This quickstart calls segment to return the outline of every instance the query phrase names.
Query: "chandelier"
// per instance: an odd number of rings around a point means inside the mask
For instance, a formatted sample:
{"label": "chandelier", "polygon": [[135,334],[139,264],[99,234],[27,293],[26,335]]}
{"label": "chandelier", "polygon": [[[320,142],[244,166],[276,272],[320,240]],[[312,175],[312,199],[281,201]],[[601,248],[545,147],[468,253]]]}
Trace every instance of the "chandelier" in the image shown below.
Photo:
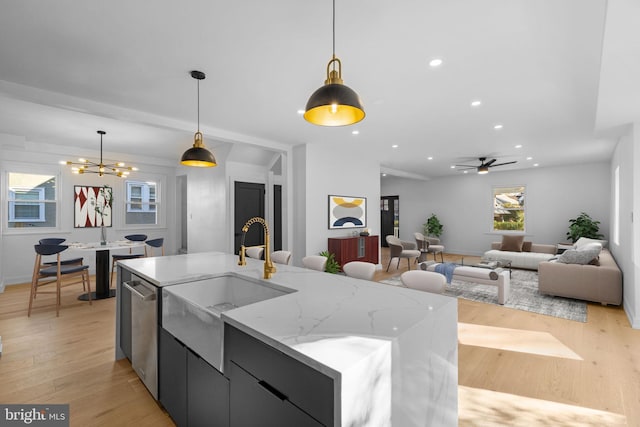
{"label": "chandelier", "polygon": [[79,158],[77,162],[69,161],[62,161],[59,163],[71,166],[72,173],[77,174],[94,173],[100,176],[107,175],[112,175],[120,177],[127,177],[131,171],[137,171],[138,168],[130,166],[126,166],[124,162],[104,163],[103,158],[103,136],[107,132],[100,130],[96,131],[100,136],[100,159],[99,163],[87,159]]}

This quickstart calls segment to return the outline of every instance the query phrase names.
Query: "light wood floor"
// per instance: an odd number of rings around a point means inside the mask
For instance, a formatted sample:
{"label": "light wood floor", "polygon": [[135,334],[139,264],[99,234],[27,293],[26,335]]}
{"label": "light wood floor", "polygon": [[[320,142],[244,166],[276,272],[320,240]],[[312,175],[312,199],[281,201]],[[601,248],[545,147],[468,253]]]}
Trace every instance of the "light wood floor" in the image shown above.
{"label": "light wood floor", "polygon": [[[461,426],[640,426],[640,331],[631,329],[622,308],[588,304],[588,322],[582,323],[459,299],[459,418]],[[71,426],[173,426],[172,421],[150,395],[132,370],[128,361],[114,361],[115,299],[95,301],[92,306],[76,300],[82,286],[65,288],[60,318],[56,318],[54,306],[42,307],[48,295],[39,296],[32,317],[27,319],[28,285],[8,286],[0,298],[0,331],[4,351],[0,360],[0,403],[70,403]],[[397,271],[394,263],[387,274],[388,251],[383,247],[382,257],[383,270],[376,273],[375,281],[400,274],[408,268],[405,260]],[[461,256],[448,254],[446,260],[458,261]]]}

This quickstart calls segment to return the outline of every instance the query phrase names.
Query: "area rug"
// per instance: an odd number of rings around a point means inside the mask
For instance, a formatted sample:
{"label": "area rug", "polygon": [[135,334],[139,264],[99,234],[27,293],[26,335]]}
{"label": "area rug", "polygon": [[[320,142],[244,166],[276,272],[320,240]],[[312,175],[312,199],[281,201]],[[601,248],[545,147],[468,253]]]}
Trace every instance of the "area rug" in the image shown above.
{"label": "area rug", "polygon": [[[512,273],[510,295],[503,307],[517,309],[586,323],[587,315],[587,302],[567,298],[544,295],[538,292],[538,275],[536,271],[520,270],[513,269]],[[446,286],[445,295],[486,303],[497,304],[497,287],[464,281],[452,280],[452,283]],[[398,275],[392,278],[380,281],[380,283],[396,286],[404,286]]]}

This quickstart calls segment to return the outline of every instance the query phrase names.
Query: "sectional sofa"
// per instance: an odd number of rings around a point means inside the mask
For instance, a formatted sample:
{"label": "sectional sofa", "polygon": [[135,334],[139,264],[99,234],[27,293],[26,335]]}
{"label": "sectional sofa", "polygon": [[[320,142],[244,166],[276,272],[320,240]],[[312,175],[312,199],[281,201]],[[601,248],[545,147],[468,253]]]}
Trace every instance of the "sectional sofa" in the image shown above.
{"label": "sectional sofa", "polygon": [[[622,301],[623,288],[622,273],[611,253],[599,243],[590,242],[586,240],[577,240],[575,249],[566,252],[552,260],[540,262],[538,269],[539,291],[544,294],[566,297],[596,302],[603,304],[621,305]],[[590,247],[595,248],[595,256],[588,255],[580,259],[581,252],[587,251]]]}

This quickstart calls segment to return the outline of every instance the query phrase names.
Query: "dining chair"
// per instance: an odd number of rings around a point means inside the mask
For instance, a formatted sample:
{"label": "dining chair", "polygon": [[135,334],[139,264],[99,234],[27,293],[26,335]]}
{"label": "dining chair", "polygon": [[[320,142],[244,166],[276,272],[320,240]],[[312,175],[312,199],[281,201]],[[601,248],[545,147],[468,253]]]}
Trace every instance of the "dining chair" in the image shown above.
{"label": "dining chair", "polygon": [[[123,260],[140,258],[145,256],[145,253],[134,254],[132,250],[134,248],[129,248],[129,254],[112,254],[111,278],[110,283],[110,287],[112,287],[113,283],[115,268],[117,261]],[[125,239],[132,242],[143,242],[147,240],[147,235],[143,234],[133,234],[124,236]]]}
{"label": "dining chair", "polygon": [[[61,288],[67,286],[83,282],[83,289],[86,286],[89,296],[89,304],[91,304],[91,291],[88,265],[63,265],[59,254],[69,247],[65,245],[34,245],[36,255],[32,279],[28,311],[28,318],[32,310],[33,303],[38,294],[56,294],[56,316],[59,317],[59,308],[61,304]],[[43,264],[43,257],[56,255],[55,265]],[[56,290],[41,291],[40,287],[55,284]],[[68,278],[76,280],[67,281]]]}
{"label": "dining chair", "polygon": [[145,241],[145,257],[150,256],[155,256],[154,253],[155,249],[160,248],[161,252],[161,255],[164,256],[164,238],[158,238],[154,239]]}
{"label": "dining chair", "polygon": [[[44,238],[39,240],[39,245],[60,245],[67,240],[64,238]],[[79,257],[77,258],[73,258],[61,260],[61,265],[83,265],[83,257]],[[51,261],[43,264],[51,265],[55,265],[58,263],[55,261]]]}
{"label": "dining chair", "polygon": [[444,275],[439,273],[420,270],[414,270],[402,273],[400,277],[403,284],[407,287],[413,289],[431,293],[442,294],[444,293],[446,285],[446,279]]}
{"label": "dining chair", "polygon": [[290,251],[285,251],[282,250],[278,251],[274,251],[271,255],[271,259],[274,263],[289,265],[292,254]]}
{"label": "dining chair", "polygon": [[[426,254],[432,253],[435,261],[436,259],[436,255],[439,253],[441,257],[441,262],[444,262],[443,256],[444,250],[444,246],[440,244],[440,239],[435,237],[425,237],[421,232],[415,232],[414,235],[418,248],[422,253],[420,257],[417,261],[420,262],[426,261]],[[425,255],[423,258],[423,254]]]}
{"label": "dining chair", "polygon": [[400,260],[402,258],[406,258],[408,263],[408,268],[410,271],[411,267],[410,259],[415,259],[419,258],[421,254],[417,247],[416,243],[412,242],[403,241],[393,235],[389,235],[385,237],[390,250],[390,257],[388,266],[386,271],[388,271],[391,263],[394,258],[398,258],[397,267],[395,268],[399,268]]}
{"label": "dining chair", "polygon": [[359,261],[352,261],[345,264],[342,268],[343,271],[347,276],[367,280],[372,280],[376,269],[376,265],[372,263]]}
{"label": "dining chair", "polygon": [[306,268],[324,272],[326,268],[327,259],[328,258],[320,255],[310,255],[312,256],[307,256],[302,259],[303,266]]}
{"label": "dining chair", "polygon": [[264,249],[263,247],[250,247],[245,249],[245,253],[248,257],[256,259],[263,259]]}

